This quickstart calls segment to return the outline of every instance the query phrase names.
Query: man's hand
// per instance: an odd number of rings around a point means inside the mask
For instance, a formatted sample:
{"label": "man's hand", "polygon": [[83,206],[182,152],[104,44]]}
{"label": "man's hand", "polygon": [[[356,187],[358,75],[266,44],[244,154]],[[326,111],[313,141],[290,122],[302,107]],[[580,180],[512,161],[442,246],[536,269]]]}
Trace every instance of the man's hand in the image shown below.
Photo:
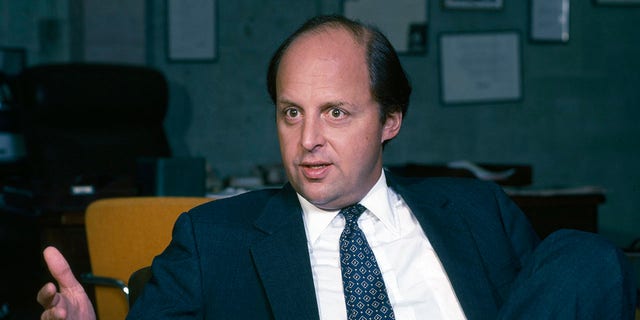
{"label": "man's hand", "polygon": [[43,253],[46,263],[51,274],[58,283],[60,291],[56,291],[56,286],[52,283],[48,283],[41,288],[37,296],[37,300],[45,309],[41,317],[42,320],[95,320],[96,316],[92,305],[82,286],[75,278],[67,262],[60,252],[55,247],[47,247]]}

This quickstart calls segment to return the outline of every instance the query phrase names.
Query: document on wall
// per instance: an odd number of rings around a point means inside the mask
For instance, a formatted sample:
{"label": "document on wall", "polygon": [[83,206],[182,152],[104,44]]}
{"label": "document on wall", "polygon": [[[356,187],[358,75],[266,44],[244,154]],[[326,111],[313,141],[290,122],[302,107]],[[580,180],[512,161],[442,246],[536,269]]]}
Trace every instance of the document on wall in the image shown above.
{"label": "document on wall", "polygon": [[548,41],[556,41],[565,42],[569,40],[569,0],[532,0],[531,6],[531,36],[533,40]]}
{"label": "document on wall", "polygon": [[170,59],[175,60],[211,60],[216,58],[216,8],[214,0],[167,0],[168,38],[168,54]]}
{"label": "document on wall", "polygon": [[345,16],[349,18],[359,20],[367,24],[374,25],[384,33],[397,51],[403,53],[424,53],[428,42],[427,33],[428,24],[427,21],[428,14],[427,13],[429,0],[396,0],[392,1],[384,0],[345,0],[343,3]]}
{"label": "document on wall", "polygon": [[456,33],[442,35],[440,41],[441,57],[442,97],[443,103],[472,103],[516,100],[521,97],[521,80],[520,47],[519,33],[512,31],[488,32]]}

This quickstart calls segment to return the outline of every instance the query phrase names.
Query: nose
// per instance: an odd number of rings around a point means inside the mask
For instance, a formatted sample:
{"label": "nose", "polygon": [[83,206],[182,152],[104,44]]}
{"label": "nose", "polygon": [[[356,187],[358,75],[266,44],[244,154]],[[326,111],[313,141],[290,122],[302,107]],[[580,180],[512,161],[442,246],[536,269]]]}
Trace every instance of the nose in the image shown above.
{"label": "nose", "polygon": [[315,119],[310,117],[306,117],[304,121],[302,126],[301,135],[301,144],[304,149],[311,152],[320,147],[324,145],[325,142],[322,124],[320,119]]}

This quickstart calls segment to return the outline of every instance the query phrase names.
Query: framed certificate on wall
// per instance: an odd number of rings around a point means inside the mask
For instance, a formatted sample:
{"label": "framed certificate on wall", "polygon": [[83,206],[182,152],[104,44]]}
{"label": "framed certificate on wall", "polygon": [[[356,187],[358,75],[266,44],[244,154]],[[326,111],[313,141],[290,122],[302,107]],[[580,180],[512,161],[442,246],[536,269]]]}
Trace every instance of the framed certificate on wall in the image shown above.
{"label": "framed certificate on wall", "polygon": [[446,9],[484,9],[493,10],[502,9],[503,5],[503,0],[443,0],[443,7]]}
{"label": "framed certificate on wall", "polygon": [[626,5],[635,6],[640,5],[640,0],[594,0],[596,4],[601,5],[622,5],[622,6]]}
{"label": "framed certificate on wall", "polygon": [[518,100],[522,97],[521,71],[520,34],[516,31],[500,31],[498,32],[451,33],[440,35],[440,70],[442,103],[447,104],[455,104],[505,102]]}
{"label": "framed certificate on wall", "polygon": [[569,41],[569,15],[570,5],[569,0],[531,0],[531,20],[530,31],[531,39],[535,41],[554,42],[565,42]]}
{"label": "framed certificate on wall", "polygon": [[357,20],[367,24],[373,25],[380,29],[387,37],[399,54],[423,54],[427,52],[428,36],[428,0],[396,0],[392,1],[384,0],[343,0],[343,12],[346,17]]}
{"label": "framed certificate on wall", "polygon": [[212,61],[217,58],[216,19],[216,4],[215,0],[166,0],[167,20],[167,47],[169,60],[176,61]]}

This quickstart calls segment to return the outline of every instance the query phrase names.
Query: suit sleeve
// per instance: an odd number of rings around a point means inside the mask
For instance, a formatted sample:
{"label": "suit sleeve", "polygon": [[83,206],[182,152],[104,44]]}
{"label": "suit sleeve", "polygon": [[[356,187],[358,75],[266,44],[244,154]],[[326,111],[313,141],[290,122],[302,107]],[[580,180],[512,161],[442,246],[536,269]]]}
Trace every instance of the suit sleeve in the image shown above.
{"label": "suit sleeve", "polygon": [[130,311],[127,319],[203,319],[202,296],[202,285],[199,253],[196,245],[191,217],[187,214],[182,214],[175,223],[172,241],[162,254],[153,259],[152,270],[153,276]]}
{"label": "suit sleeve", "polygon": [[518,206],[511,200],[498,185],[492,184],[501,219],[505,233],[510,240],[511,245],[516,255],[520,259],[520,263],[524,264],[523,260],[531,254],[540,242],[538,235],[535,232],[528,219]]}

